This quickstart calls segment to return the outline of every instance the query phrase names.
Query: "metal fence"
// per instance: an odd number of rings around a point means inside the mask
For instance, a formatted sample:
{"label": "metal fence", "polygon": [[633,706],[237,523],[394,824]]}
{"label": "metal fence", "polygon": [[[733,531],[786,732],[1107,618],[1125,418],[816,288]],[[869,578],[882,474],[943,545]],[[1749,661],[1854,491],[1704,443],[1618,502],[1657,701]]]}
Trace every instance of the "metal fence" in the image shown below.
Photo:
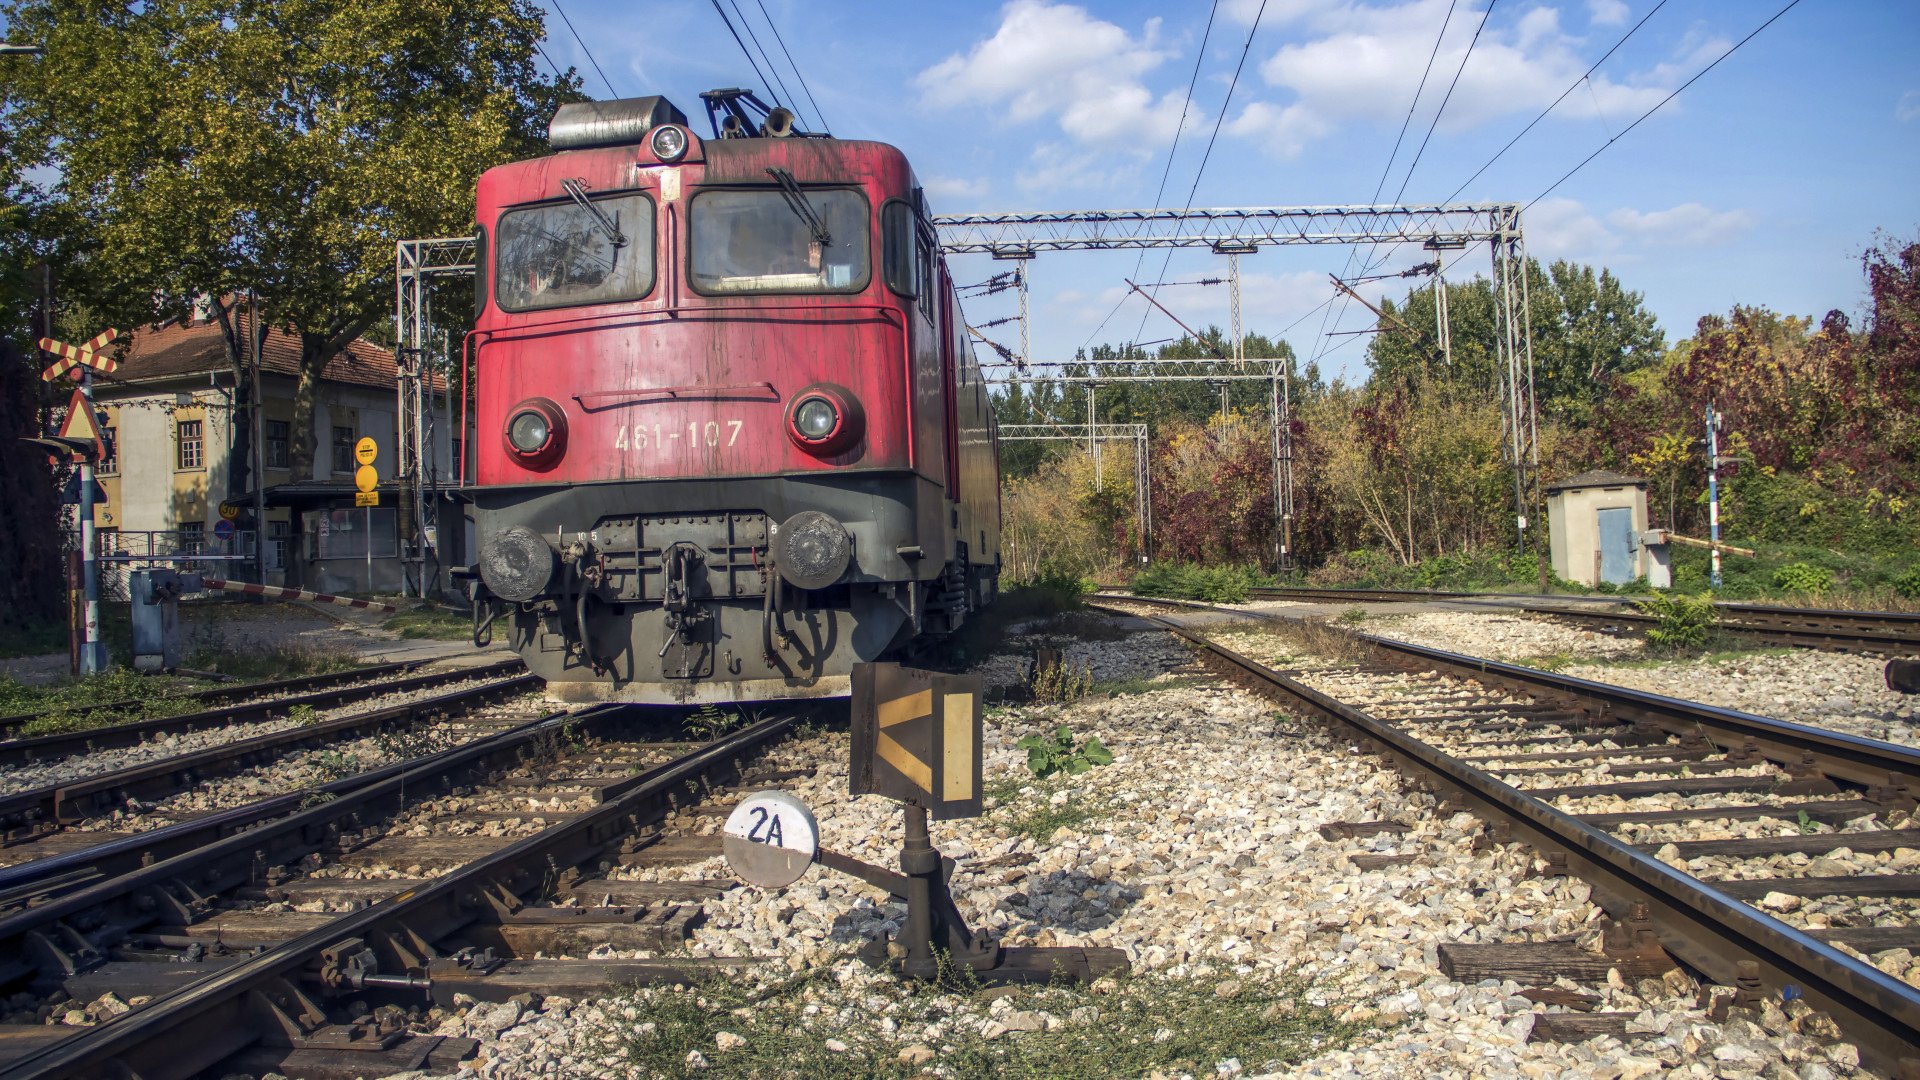
{"label": "metal fence", "polygon": [[[129,574],[135,570],[165,567],[188,573],[200,573],[221,577],[235,576],[250,579],[255,556],[255,533],[251,530],[236,530],[230,538],[195,530],[168,530],[146,531],[100,529],[95,532],[101,599],[124,602],[130,599]],[[277,537],[269,543],[269,570],[285,564],[287,539]],[[79,549],[79,532],[68,530],[64,538],[67,550]],[[214,596],[212,592],[204,591],[193,596]]]}

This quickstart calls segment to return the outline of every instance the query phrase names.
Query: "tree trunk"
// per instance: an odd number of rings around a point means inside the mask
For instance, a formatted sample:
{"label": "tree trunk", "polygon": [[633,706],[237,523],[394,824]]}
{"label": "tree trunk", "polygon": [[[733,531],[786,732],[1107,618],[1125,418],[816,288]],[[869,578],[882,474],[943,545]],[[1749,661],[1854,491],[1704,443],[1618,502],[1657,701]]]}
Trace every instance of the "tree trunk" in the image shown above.
{"label": "tree trunk", "polygon": [[238,497],[251,489],[252,477],[253,402],[259,390],[254,386],[246,343],[242,339],[243,331],[234,316],[234,306],[217,297],[212,303],[220,325],[233,380],[233,438],[230,445],[228,459],[228,497]]}
{"label": "tree trunk", "polygon": [[324,335],[301,331],[301,355],[295,393],[290,435],[289,460],[292,481],[299,482],[312,479],[317,440],[314,424],[314,410],[321,373],[332,354],[325,351],[326,339]]}

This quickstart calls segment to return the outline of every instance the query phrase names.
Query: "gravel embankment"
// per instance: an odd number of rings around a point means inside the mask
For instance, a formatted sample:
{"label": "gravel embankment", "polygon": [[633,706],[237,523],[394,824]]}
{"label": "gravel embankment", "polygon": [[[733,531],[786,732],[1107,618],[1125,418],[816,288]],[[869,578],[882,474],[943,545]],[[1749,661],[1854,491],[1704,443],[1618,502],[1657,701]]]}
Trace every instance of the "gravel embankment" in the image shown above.
{"label": "gravel embankment", "polygon": [[[1854,1048],[1817,1044],[1818,1022],[1772,1009],[1759,1021],[1708,1022],[1706,993],[1684,977],[1592,987],[1602,1010],[1636,1011],[1636,1035],[1569,1046],[1525,1041],[1544,1006],[1519,996],[1519,983],[1456,984],[1438,970],[1437,947],[1444,942],[1597,940],[1600,913],[1579,881],[1531,875],[1532,857],[1517,845],[1474,851],[1479,825],[1470,815],[1436,816],[1434,800],[1326,737],[1277,715],[1271,704],[1222,685],[1184,686],[1060,707],[1019,706],[988,718],[985,767],[994,801],[986,817],[936,824],[935,843],[959,861],[953,892],[969,923],[1009,944],[1116,946],[1139,971],[1207,982],[1227,1013],[1242,979],[1289,976],[1309,987],[1300,1003],[1357,1032],[1273,1075],[1330,1077],[1417,1076],[1477,1077],[1770,1075],[1822,1080],[1852,1071]],[[1068,1038],[1106,1007],[1097,992],[1055,1008],[1029,992],[995,1000],[950,994],[918,1002],[895,982],[845,959],[848,948],[901,926],[905,907],[855,880],[815,868],[798,885],[773,893],[741,887],[709,902],[689,949],[695,956],[756,956],[774,959],[755,986],[792,972],[826,969],[801,1014],[829,1050],[958,1076],[945,1065],[978,1044],[1004,1038]],[[629,1001],[574,1002],[553,998],[529,1008],[480,1005],[440,1017],[438,1032],[483,1039],[481,1055],[460,1076],[633,1075],[613,1044],[663,1038],[648,1010]],[[823,845],[886,866],[897,860],[901,812],[885,799],[847,797],[847,738],[826,734],[777,749],[775,765],[818,765],[815,775],[788,785],[818,816]],[[1062,780],[1032,781],[1017,739],[1064,724],[1079,738],[1095,734],[1116,754],[1113,765]],[[755,1036],[723,1032],[676,1064],[690,1072],[727,1053],[750,1054]],[[1255,1075],[1261,1064],[1225,1046],[1218,1055],[1167,1075]],[[1316,830],[1326,822],[1402,821],[1407,834],[1327,841]],[[634,878],[674,881],[730,877],[718,859],[673,868],[626,871]],[[1134,648],[1139,671],[1188,659],[1145,636],[1103,646]],[[1361,871],[1351,855],[1413,854],[1411,862]],[[688,826],[712,832],[721,821],[708,817]]]}

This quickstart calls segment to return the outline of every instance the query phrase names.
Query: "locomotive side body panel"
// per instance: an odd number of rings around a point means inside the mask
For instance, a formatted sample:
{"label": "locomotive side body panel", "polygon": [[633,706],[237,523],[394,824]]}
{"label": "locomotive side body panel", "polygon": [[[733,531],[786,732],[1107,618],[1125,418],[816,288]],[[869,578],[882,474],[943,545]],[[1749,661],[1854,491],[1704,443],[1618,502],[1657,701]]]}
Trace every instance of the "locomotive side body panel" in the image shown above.
{"label": "locomotive side body panel", "polygon": [[892,146],[814,138],[698,140],[679,130],[681,154],[656,154],[660,141],[577,149],[488,171],[477,190],[484,294],[469,343],[474,392],[479,597],[553,696],[566,700],[727,701],[847,693],[850,666],[954,628],[993,595],[998,566],[997,449],[977,366],[909,166]]}

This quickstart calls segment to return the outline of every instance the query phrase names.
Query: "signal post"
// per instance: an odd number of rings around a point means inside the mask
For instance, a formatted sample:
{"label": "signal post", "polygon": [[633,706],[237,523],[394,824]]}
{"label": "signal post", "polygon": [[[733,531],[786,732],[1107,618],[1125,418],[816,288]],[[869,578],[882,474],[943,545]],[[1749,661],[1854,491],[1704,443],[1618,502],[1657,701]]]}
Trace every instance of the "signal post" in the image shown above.
{"label": "signal post", "polygon": [[928,821],[980,816],[983,808],[981,684],[977,678],[925,671],[891,663],[861,663],[853,666],[851,795],[875,794],[904,804],[905,834],[899,873],[821,847],[817,823],[802,802],[786,792],[757,792],[738,804],[722,830],[723,853],[741,879],[764,888],[782,888],[796,882],[814,862],[865,881],[907,902],[908,920],[895,942],[874,939],[862,953],[868,964],[890,967],[908,979],[936,979],[946,964],[967,967],[980,981],[991,984],[1044,982],[1060,978],[1085,981],[1129,967],[1123,949],[1089,947],[1007,947],[969,929],[947,885],[955,864],[932,845]]}

